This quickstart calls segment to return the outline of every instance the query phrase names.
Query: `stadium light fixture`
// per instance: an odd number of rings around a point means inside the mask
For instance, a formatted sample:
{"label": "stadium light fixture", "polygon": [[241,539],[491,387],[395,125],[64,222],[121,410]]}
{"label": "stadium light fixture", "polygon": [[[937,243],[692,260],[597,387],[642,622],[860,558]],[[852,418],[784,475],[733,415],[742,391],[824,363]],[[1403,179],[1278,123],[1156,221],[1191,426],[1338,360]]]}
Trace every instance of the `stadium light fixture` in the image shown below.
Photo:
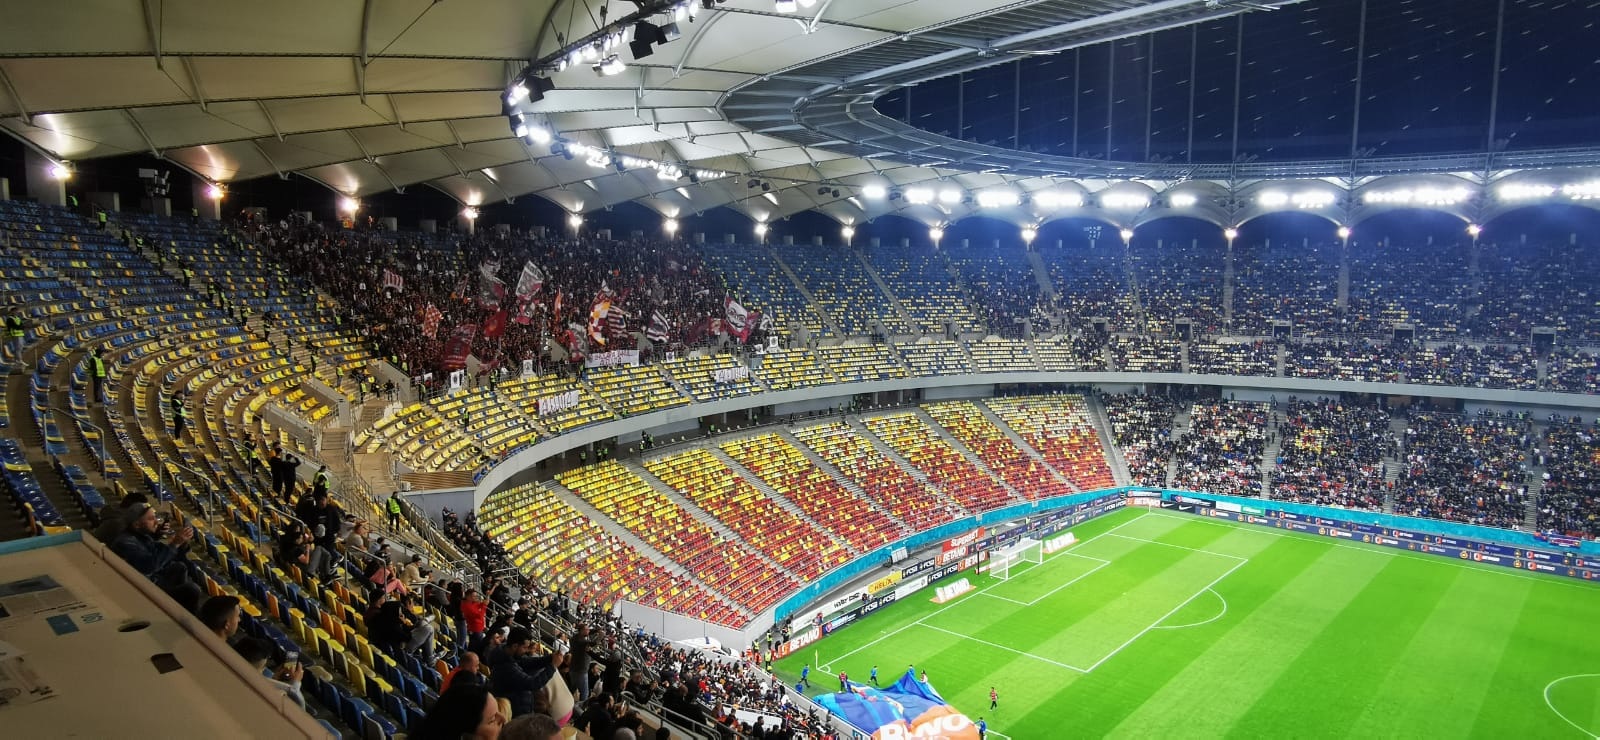
{"label": "stadium light fixture", "polygon": [[1070,208],[1082,207],[1083,203],[1081,194],[1051,190],[1043,190],[1032,194],[1032,201],[1041,208],[1045,209]]}
{"label": "stadium light fixture", "polygon": [[847,224],[841,228],[841,235],[848,246],[856,233],[856,231],[851,225]]}
{"label": "stadium light fixture", "polygon": [[929,238],[937,245],[940,240],[944,237],[945,233],[941,227],[937,226],[932,226],[929,230]]}
{"label": "stadium light fixture", "polygon": [[351,197],[342,197],[339,202],[339,210],[344,213],[351,214],[358,212],[361,206],[359,200]]}
{"label": "stadium light fixture", "polygon": [[1233,241],[1238,237],[1239,233],[1237,229],[1232,227],[1227,227],[1223,233],[1225,239],[1231,243]]}
{"label": "stadium light fixture", "polygon": [[1138,210],[1148,207],[1150,201],[1146,195],[1138,193],[1107,193],[1100,196],[1100,203],[1103,208],[1126,210]]}
{"label": "stadium light fixture", "polygon": [[226,194],[226,189],[220,184],[216,183],[212,183],[207,186],[205,195],[212,200],[220,200],[224,198]]}
{"label": "stadium light fixture", "polygon": [[668,218],[663,221],[663,230],[670,235],[675,234],[679,228],[679,222],[673,218]]}
{"label": "stadium light fixture", "polygon": [[1456,205],[1468,199],[1472,193],[1465,187],[1444,188],[1430,187],[1420,187],[1418,188],[1405,188],[1387,191],[1369,191],[1363,195],[1363,202],[1370,204],[1385,204],[1435,206]]}
{"label": "stadium light fixture", "polygon": [[610,54],[601,61],[592,66],[597,75],[604,77],[618,75],[626,69],[626,64],[620,60],[619,56],[615,54]]}
{"label": "stadium light fixture", "polygon": [[1168,198],[1168,202],[1171,207],[1178,208],[1187,208],[1195,206],[1198,201],[1197,196],[1191,193],[1177,193],[1172,195]]}
{"label": "stadium light fixture", "polygon": [[1296,207],[1302,209],[1317,209],[1332,205],[1336,199],[1334,193],[1324,190],[1312,190],[1295,193],[1290,198],[1290,202]]}
{"label": "stadium light fixture", "polygon": [[1557,188],[1552,185],[1535,183],[1513,183],[1500,186],[1496,191],[1498,199],[1508,201],[1517,201],[1551,197],[1557,192]]}
{"label": "stadium light fixture", "polygon": [[67,180],[71,178],[73,174],[72,170],[66,163],[54,163],[49,169],[49,173],[50,177],[56,180],[61,181]]}
{"label": "stadium light fixture", "polygon": [[1281,191],[1264,191],[1257,196],[1257,201],[1261,206],[1271,208],[1281,207],[1289,203],[1290,197],[1288,194]]}
{"label": "stadium light fixture", "polygon": [[908,203],[915,205],[925,205],[931,203],[935,197],[935,193],[931,188],[921,187],[915,187],[905,190],[905,198]]}
{"label": "stadium light fixture", "polygon": [[1021,236],[1025,244],[1031,244],[1038,235],[1037,231],[1031,227],[1024,227],[1021,231]]}
{"label": "stadium light fixture", "polygon": [[1338,228],[1336,233],[1341,240],[1348,240],[1352,233],[1352,231],[1349,226],[1340,225]]}
{"label": "stadium light fixture", "polygon": [[1124,242],[1126,243],[1130,242],[1134,235],[1134,230],[1127,228],[1122,228],[1119,233]]}
{"label": "stadium light fixture", "polygon": [[466,220],[475,220],[479,217],[480,213],[476,207],[469,206],[464,208],[461,214]]}
{"label": "stadium light fixture", "polygon": [[1562,187],[1561,191],[1563,196],[1573,200],[1589,200],[1600,199],[1600,180],[1569,184]]}
{"label": "stadium light fixture", "polygon": [[884,186],[880,184],[870,184],[865,186],[861,190],[861,194],[866,198],[870,200],[880,200],[888,196],[888,189]]}
{"label": "stadium light fixture", "polygon": [[763,222],[757,222],[754,228],[754,231],[758,239],[764,240],[769,231],[769,228],[767,224]]}
{"label": "stadium light fixture", "polygon": [[573,213],[568,216],[567,222],[570,228],[576,231],[583,225],[584,221],[583,216],[577,213]]}
{"label": "stadium light fixture", "polygon": [[989,190],[977,194],[977,202],[980,207],[993,209],[1017,206],[1021,203],[1021,197],[1017,192],[1009,190]]}
{"label": "stadium light fixture", "polygon": [[1482,228],[1479,224],[1472,223],[1467,226],[1466,230],[1469,235],[1475,240],[1482,234]]}
{"label": "stadium light fixture", "polygon": [[958,205],[964,196],[960,190],[953,188],[947,188],[940,191],[938,197],[941,203],[948,205]]}

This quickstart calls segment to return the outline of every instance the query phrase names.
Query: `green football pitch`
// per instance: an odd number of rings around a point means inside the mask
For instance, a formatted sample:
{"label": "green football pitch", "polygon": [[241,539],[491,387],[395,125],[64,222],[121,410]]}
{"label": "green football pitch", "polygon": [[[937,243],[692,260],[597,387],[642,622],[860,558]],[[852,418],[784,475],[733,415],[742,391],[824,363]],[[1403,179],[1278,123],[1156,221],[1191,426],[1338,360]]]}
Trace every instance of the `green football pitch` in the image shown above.
{"label": "green football pitch", "polygon": [[[1014,570],[1009,581],[967,575],[977,589],[945,605],[933,604],[931,588],[883,608],[777,663],[776,670],[791,686],[809,663],[814,695],[838,690],[837,671],[864,682],[875,664],[886,686],[913,664],[955,709],[987,720],[993,737],[1023,739],[1114,736],[1145,738],[1235,737],[1582,738],[1600,734],[1600,585],[1163,511],[1126,509],[1076,526],[1079,544]],[[999,692],[999,709],[989,710],[990,686]]]}

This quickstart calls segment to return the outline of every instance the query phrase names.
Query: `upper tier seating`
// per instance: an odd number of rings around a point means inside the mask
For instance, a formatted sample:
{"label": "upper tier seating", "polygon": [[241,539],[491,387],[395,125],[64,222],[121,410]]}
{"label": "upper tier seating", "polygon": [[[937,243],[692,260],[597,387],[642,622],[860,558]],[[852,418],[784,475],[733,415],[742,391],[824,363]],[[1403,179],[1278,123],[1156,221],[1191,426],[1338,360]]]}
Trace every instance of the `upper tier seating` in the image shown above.
{"label": "upper tier seating", "polygon": [[1040,370],[1033,352],[1032,345],[1024,340],[1012,340],[992,337],[981,341],[967,343],[967,348],[972,358],[975,371],[981,373],[1014,372],[1032,372]]}
{"label": "upper tier seating", "polygon": [[743,291],[737,296],[748,309],[758,309],[772,318],[778,335],[788,337],[792,325],[802,326],[814,337],[826,337],[834,334],[801,291],[784,273],[772,253],[763,247],[742,246],[722,249],[704,249],[706,263],[722,273],[730,286],[737,286]]}
{"label": "upper tier seating", "polygon": [[1112,332],[1132,330],[1135,313],[1132,293],[1129,289],[1129,270],[1123,247],[1114,237],[1097,239],[1096,246],[1058,248],[1047,245],[1040,248],[1039,253],[1046,264],[1057,294],[1057,306],[1072,320],[1084,326],[1091,319],[1105,319],[1108,323],[1107,329]]}
{"label": "upper tier seating", "polygon": [[927,376],[953,375],[974,372],[973,365],[962,345],[954,341],[945,340],[900,344],[896,346],[910,375],[914,377]]}
{"label": "upper tier seating", "polygon": [[873,333],[872,319],[878,319],[891,334],[906,334],[912,331],[897,311],[891,310],[890,300],[878,287],[852,252],[837,249],[807,246],[776,247],[776,253],[802,281],[819,307],[847,334],[862,335]]}
{"label": "upper tier seating", "polygon": [[586,380],[604,402],[622,416],[629,416],[653,412],[688,404],[690,400],[682,395],[654,364],[588,370]]}
{"label": "upper tier seating", "polygon": [[1136,240],[1129,249],[1129,260],[1140,290],[1139,298],[1146,312],[1146,330],[1155,333],[1171,333],[1177,321],[1189,320],[1197,333],[1216,333],[1224,328],[1224,244],[1185,244],[1174,240],[1158,245],[1149,240]]}
{"label": "upper tier seating", "polygon": [[753,373],[741,379],[730,379],[719,382],[716,378],[716,371],[733,369],[742,366],[738,359],[730,355],[716,354],[666,360],[662,366],[680,386],[686,388],[695,399],[702,402],[757,393],[762,391]]}
{"label": "upper tier seating", "polygon": [[841,382],[862,382],[894,379],[907,377],[907,370],[888,344],[855,344],[817,348],[817,354],[824,363]]}
{"label": "upper tier seating", "polygon": [[756,372],[771,390],[778,391],[838,382],[836,377],[820,362],[812,352],[803,347],[764,353]]}
{"label": "upper tier seating", "polygon": [[1038,280],[1025,252],[1015,247],[948,248],[945,253],[963,279],[968,293],[976,303],[975,307],[990,332],[1013,338],[1020,337],[1019,319],[1032,321],[1042,314],[1044,301]]}
{"label": "upper tier seating", "polygon": [[979,317],[972,310],[944,264],[940,253],[922,248],[887,246],[878,246],[865,253],[879,275],[898,299],[901,307],[912,320],[912,330],[921,333],[942,333],[952,322],[960,333],[980,331]]}

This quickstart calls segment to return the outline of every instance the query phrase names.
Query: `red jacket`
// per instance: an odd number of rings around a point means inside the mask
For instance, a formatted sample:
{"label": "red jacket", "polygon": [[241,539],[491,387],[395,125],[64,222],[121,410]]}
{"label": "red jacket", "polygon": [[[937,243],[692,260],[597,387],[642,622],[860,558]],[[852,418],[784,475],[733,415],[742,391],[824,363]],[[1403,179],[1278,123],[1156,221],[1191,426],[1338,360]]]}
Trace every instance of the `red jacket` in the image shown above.
{"label": "red jacket", "polygon": [[486,631],[486,621],[488,602],[484,601],[476,602],[468,600],[461,603],[461,610],[469,633],[478,634]]}

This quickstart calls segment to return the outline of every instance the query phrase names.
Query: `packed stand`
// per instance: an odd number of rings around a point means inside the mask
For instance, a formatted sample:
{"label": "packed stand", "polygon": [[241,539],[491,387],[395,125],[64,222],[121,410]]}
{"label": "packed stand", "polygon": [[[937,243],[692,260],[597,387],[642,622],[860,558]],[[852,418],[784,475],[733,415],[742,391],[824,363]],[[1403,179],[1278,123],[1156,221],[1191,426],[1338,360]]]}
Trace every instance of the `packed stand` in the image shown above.
{"label": "packed stand", "polygon": [[1261,340],[1230,342],[1216,342],[1203,340],[1192,343],[1188,350],[1189,372],[1197,374],[1207,374],[1274,377],[1278,374],[1279,345],[1273,342]]}
{"label": "packed stand", "polygon": [[1109,344],[1115,368],[1124,372],[1178,373],[1182,371],[1182,345],[1175,339],[1163,336],[1119,335],[1110,338]]}
{"label": "packed stand", "polygon": [[1388,335],[1395,324],[1415,325],[1418,339],[1432,341],[1456,338],[1476,294],[1469,268],[1470,252],[1468,245],[1440,241],[1433,244],[1388,241],[1384,243],[1352,242],[1349,252],[1350,280],[1346,318],[1337,333],[1370,337]]}
{"label": "packed stand", "polygon": [[1112,333],[1134,329],[1134,305],[1127,264],[1122,245],[1114,243],[1116,239],[1103,239],[1103,245],[1084,248],[1041,248],[1039,253],[1046,265],[1057,294],[1057,307],[1068,320],[1085,327],[1093,319],[1104,319],[1107,323],[1106,330]]}
{"label": "packed stand", "polygon": [[1284,376],[1334,380],[1400,383],[1404,381],[1412,360],[1410,343],[1396,340],[1391,341],[1358,340],[1353,342],[1339,341],[1297,343],[1286,348]]}
{"label": "packed stand", "polygon": [[1234,280],[1230,333],[1247,336],[1270,336],[1276,322],[1290,322],[1297,332],[1308,334],[1334,333],[1340,331],[1340,318],[1337,308],[1339,269],[1338,247],[1318,243],[1307,246],[1280,240],[1270,246],[1236,244],[1234,248]]}
{"label": "packed stand", "polygon": [[1261,465],[1268,440],[1268,405],[1260,402],[1212,401],[1195,403],[1191,408],[1189,429],[1178,439],[1175,453],[1178,464],[1174,485],[1181,488],[1231,495],[1256,497],[1261,495],[1262,485]]}
{"label": "packed stand", "polygon": [[1546,358],[1546,368],[1545,387],[1549,390],[1574,393],[1600,393],[1600,354],[1592,350],[1558,346]]}
{"label": "packed stand", "polygon": [[1383,409],[1330,399],[1300,400],[1290,397],[1277,422],[1280,450],[1270,475],[1269,496],[1274,499],[1369,510],[1382,510],[1386,493],[1383,460],[1396,454],[1398,445],[1390,426],[1390,416]]}
{"label": "packed stand", "polygon": [[1527,458],[1532,445],[1531,421],[1525,417],[1496,415],[1486,412],[1471,416],[1424,411],[1411,412],[1405,442],[1405,471],[1396,488],[1395,513],[1506,528],[1522,528],[1527,515]]}
{"label": "packed stand", "polygon": [[1177,448],[1177,442],[1172,437],[1173,422],[1178,411],[1178,402],[1167,396],[1136,393],[1101,395],[1117,448],[1122,451],[1132,481],[1138,485],[1166,486],[1169,461]]}
{"label": "packed stand", "polygon": [[1535,328],[1553,328],[1560,343],[1592,343],[1600,339],[1600,314],[1593,292],[1593,286],[1600,282],[1600,257],[1594,249],[1562,243],[1543,243],[1533,246],[1517,243],[1502,245],[1484,242],[1480,248],[1478,310],[1470,315],[1464,331],[1476,341],[1507,342],[1526,342]]}
{"label": "packed stand", "polygon": [[1213,334],[1224,331],[1224,250],[1217,245],[1190,245],[1169,242],[1158,247],[1140,242],[1130,248],[1130,261],[1146,317],[1145,330],[1154,333],[1173,332],[1177,321],[1188,320],[1196,333]]}
{"label": "packed stand", "polygon": [[1553,531],[1563,535],[1590,538],[1600,537],[1600,436],[1593,427],[1570,423],[1552,423],[1544,439],[1544,449],[1533,452],[1545,467],[1543,486],[1538,500],[1538,527],[1540,531]]}
{"label": "packed stand", "polygon": [[1033,322],[1036,331],[1044,328],[1045,302],[1036,276],[1025,252],[1018,248],[950,248],[945,254],[960,275],[967,293],[975,301],[983,323],[990,332],[1019,339],[1021,328],[1019,321]]}
{"label": "packed stand", "polygon": [[1536,390],[1538,386],[1538,372],[1536,360],[1531,349],[1523,347],[1492,345],[1480,347],[1458,344],[1445,344],[1441,346],[1418,348],[1410,360],[1407,382],[1458,387],[1497,388],[1519,390]]}

